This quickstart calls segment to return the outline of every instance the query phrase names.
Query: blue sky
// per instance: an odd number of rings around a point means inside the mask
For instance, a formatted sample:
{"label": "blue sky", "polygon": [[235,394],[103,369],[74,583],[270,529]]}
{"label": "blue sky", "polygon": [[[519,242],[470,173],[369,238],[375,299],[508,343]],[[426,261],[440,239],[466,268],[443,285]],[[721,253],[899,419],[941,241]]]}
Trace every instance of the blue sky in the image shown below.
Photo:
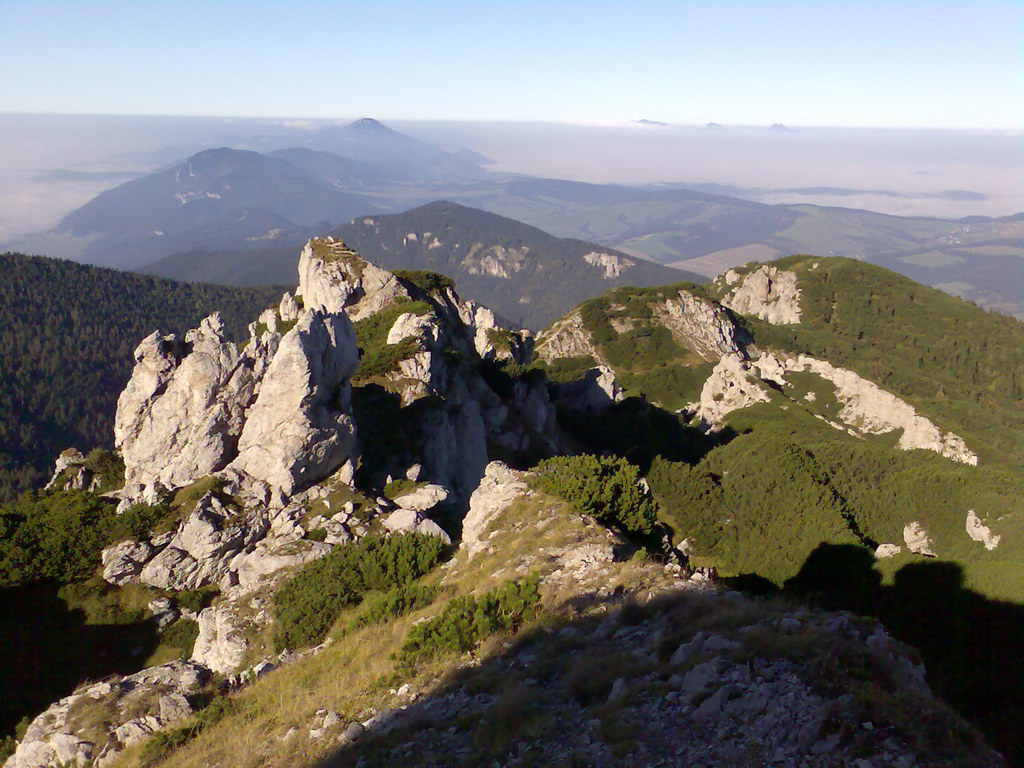
{"label": "blue sky", "polygon": [[646,118],[678,123],[762,124],[1024,129],[1024,3],[1020,0],[905,1],[657,1],[605,2],[526,1],[231,2],[205,1],[47,2],[0,0],[0,112],[18,112],[347,118],[368,115],[382,119],[620,121]]}

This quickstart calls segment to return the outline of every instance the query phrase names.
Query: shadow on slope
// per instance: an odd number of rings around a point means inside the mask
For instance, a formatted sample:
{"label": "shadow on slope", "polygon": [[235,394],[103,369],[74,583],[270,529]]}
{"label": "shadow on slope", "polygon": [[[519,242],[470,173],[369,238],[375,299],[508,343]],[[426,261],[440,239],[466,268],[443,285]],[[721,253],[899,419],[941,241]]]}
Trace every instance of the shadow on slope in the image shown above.
{"label": "shadow on slope", "polygon": [[0,589],[0,734],[10,733],[20,718],[26,715],[33,717],[55,701],[70,694],[81,682],[99,680],[113,674],[129,674],[140,670],[158,645],[159,637],[154,622],[108,625],[89,625],[81,610],[71,611],[57,593],[57,584],[35,583],[25,586]]}
{"label": "shadow on slope", "polygon": [[[739,729],[728,746],[721,738],[720,722],[693,715],[686,698],[672,692],[671,676],[682,668],[672,654],[701,631],[723,637],[741,637],[739,627],[773,626],[792,609],[786,602],[733,600],[689,590],[670,591],[647,603],[636,603],[619,589],[610,597],[582,594],[569,604],[578,614],[522,633],[501,652],[456,667],[429,694],[402,711],[381,710],[368,731],[358,731],[356,738],[316,764],[317,768],[413,766],[422,767],[499,765],[563,767],[586,765],[688,765],[709,760],[717,764],[764,764],[756,755],[768,740],[781,737],[791,765],[823,737],[798,707],[781,707],[784,712],[762,716],[757,708],[735,717]],[[910,697],[888,670],[871,661],[871,653],[861,639],[852,642],[807,625],[807,636],[787,639],[771,630],[742,643],[747,649],[786,666],[785,657],[804,661],[808,685],[843,708],[831,710],[842,722],[842,753],[829,746],[836,761],[844,754],[874,754],[884,740],[894,738],[918,754],[920,765],[993,765],[977,731],[958,721],[947,708]],[[598,615],[582,615],[595,602],[610,604],[611,611]],[[752,736],[756,727],[771,724],[772,735]],[[793,736],[800,727],[809,732],[802,746]],[[741,652],[735,663],[740,667],[754,668]],[[874,730],[857,728],[865,718],[874,722]],[[728,676],[730,662],[723,663],[719,673]],[[827,668],[838,670],[833,677],[821,673]]]}
{"label": "shadow on slope", "polygon": [[823,608],[871,615],[881,621],[898,639],[920,650],[933,689],[966,717],[976,722],[992,744],[1017,765],[1024,764],[1024,734],[1019,727],[1024,714],[1024,605],[989,599],[965,587],[963,570],[956,562],[926,561],[906,565],[896,573],[892,586],[883,585],[871,551],[856,546],[822,544],[808,557],[798,575],[786,582],[785,591],[808,598]]}

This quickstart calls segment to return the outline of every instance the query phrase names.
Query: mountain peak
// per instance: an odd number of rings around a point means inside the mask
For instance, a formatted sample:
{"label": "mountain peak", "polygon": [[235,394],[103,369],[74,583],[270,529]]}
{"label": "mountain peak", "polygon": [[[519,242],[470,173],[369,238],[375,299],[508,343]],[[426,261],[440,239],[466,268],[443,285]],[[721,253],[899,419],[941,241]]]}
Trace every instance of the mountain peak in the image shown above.
{"label": "mountain peak", "polygon": [[369,131],[382,133],[395,131],[381,122],[369,117],[364,117],[350,123],[345,127],[348,129],[363,131]]}

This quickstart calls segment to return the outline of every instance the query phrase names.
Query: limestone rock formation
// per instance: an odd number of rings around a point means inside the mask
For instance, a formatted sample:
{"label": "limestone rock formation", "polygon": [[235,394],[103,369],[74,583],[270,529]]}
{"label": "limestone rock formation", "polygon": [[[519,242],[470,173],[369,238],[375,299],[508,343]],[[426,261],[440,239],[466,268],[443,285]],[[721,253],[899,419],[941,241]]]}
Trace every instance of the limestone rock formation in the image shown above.
{"label": "limestone rock formation", "polygon": [[[47,768],[54,765],[109,765],[123,749],[190,715],[194,709],[189,697],[197,693],[209,678],[209,670],[192,662],[175,661],[123,677],[117,677],[81,686],[73,693],[50,706],[30,723],[14,754],[4,764],[4,768]],[[105,712],[103,721],[95,721],[98,712]]]}
{"label": "limestone rock formation", "polygon": [[329,238],[310,240],[303,249],[299,262],[299,284],[295,297],[301,298],[304,308],[335,315],[346,313],[354,321],[373,314],[400,297],[409,298],[408,293],[393,274],[370,264],[342,242]]}
{"label": "limestone rock formation", "polygon": [[230,607],[220,606],[207,608],[200,612],[198,618],[199,632],[193,648],[192,661],[218,673],[227,674],[235,672],[242,663],[248,647],[242,628],[238,624]]}
{"label": "limestone rock formation", "polygon": [[350,409],[350,379],[358,362],[358,353],[351,324],[344,314],[326,314],[308,308],[295,326],[284,335],[264,375],[259,394],[248,412],[238,440],[238,454],[230,466],[288,495],[322,478],[356,456],[356,443]]}
{"label": "limestone rock formation", "polygon": [[917,413],[913,406],[852,371],[834,366],[828,362],[804,355],[780,359],[786,371],[810,371],[835,385],[835,396],[844,406],[839,416],[842,421],[861,432],[872,434],[880,434],[902,429],[898,445],[903,450],[920,449],[931,450],[956,462],[977,465],[977,455],[969,450],[963,439],[950,432],[943,433],[933,422]]}
{"label": "limestone rock formation", "polygon": [[656,320],[670,330],[679,343],[694,350],[706,360],[714,362],[728,355],[746,358],[745,348],[748,341],[746,333],[739,328],[721,307],[688,291],[680,290],[675,298],[653,304],[651,310]]}
{"label": "limestone rock formation", "polygon": [[559,358],[584,357],[591,357],[597,362],[607,365],[594,344],[578,310],[574,311],[557,321],[539,336],[536,349],[537,353],[542,359],[551,362]]}
{"label": "limestone rock formation", "polygon": [[770,398],[766,390],[754,381],[751,372],[753,367],[737,355],[726,355],[721,359],[705,382],[701,392],[700,401],[689,408],[707,429],[712,429],[721,425],[724,417],[730,412],[761,402],[768,402]]}
{"label": "limestone rock formation", "polygon": [[966,531],[971,539],[984,545],[987,550],[993,550],[997,548],[999,544],[1001,536],[993,534],[990,528],[984,525],[973,510],[969,510],[965,522]]}
{"label": "limestone rock formation", "polygon": [[492,520],[513,502],[529,492],[523,473],[513,470],[500,461],[493,461],[487,465],[485,473],[469,501],[469,509],[463,520],[462,537],[462,546],[472,555],[486,546],[486,531]]}
{"label": "limestone rock formation", "polygon": [[589,252],[582,257],[585,262],[603,270],[603,279],[610,280],[618,277],[632,266],[633,262],[620,256],[614,254],[601,252]]}
{"label": "limestone rock formation", "polygon": [[727,285],[737,285],[722,298],[721,303],[738,313],[752,315],[773,324],[799,324],[801,319],[800,292],[795,273],[782,270],[772,265],[761,265],[754,270],[741,276],[733,270],[727,271],[719,280]]}
{"label": "limestone rock formation", "polygon": [[933,557],[937,556],[932,548],[933,544],[927,532],[919,521],[912,521],[905,526],[903,533],[904,540],[909,550],[913,553]]}
{"label": "limestone rock formation", "polygon": [[553,387],[555,408],[562,412],[597,413],[603,411],[624,399],[624,390],[617,384],[614,372],[610,367],[599,365],[586,372],[583,377],[575,381],[560,383]]}
{"label": "limestone rock formation", "polygon": [[130,382],[119,398],[115,422],[115,443],[125,462],[126,488],[142,487],[142,498],[151,498],[153,489],[181,487],[224,467],[232,456],[255,385],[250,365],[245,365],[236,345],[225,340],[223,324],[218,313],[213,313],[181,341],[173,336],[161,337],[156,332],[142,342],[135,353],[137,363]]}

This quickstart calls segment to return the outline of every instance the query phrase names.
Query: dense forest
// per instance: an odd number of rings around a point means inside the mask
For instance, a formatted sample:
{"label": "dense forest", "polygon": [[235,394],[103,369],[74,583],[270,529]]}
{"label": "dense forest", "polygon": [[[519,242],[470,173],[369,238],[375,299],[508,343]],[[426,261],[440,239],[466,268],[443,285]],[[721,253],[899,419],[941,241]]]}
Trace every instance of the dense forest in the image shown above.
{"label": "dense forest", "polygon": [[0,322],[4,331],[0,335],[0,501],[45,481],[57,453],[71,446],[86,449],[111,444],[116,399],[131,373],[133,351],[141,339],[155,330],[184,332],[214,310],[220,310],[230,333],[237,338],[262,309],[278,300],[281,288],[237,288],[178,282],[47,258],[8,253],[0,254]]}

